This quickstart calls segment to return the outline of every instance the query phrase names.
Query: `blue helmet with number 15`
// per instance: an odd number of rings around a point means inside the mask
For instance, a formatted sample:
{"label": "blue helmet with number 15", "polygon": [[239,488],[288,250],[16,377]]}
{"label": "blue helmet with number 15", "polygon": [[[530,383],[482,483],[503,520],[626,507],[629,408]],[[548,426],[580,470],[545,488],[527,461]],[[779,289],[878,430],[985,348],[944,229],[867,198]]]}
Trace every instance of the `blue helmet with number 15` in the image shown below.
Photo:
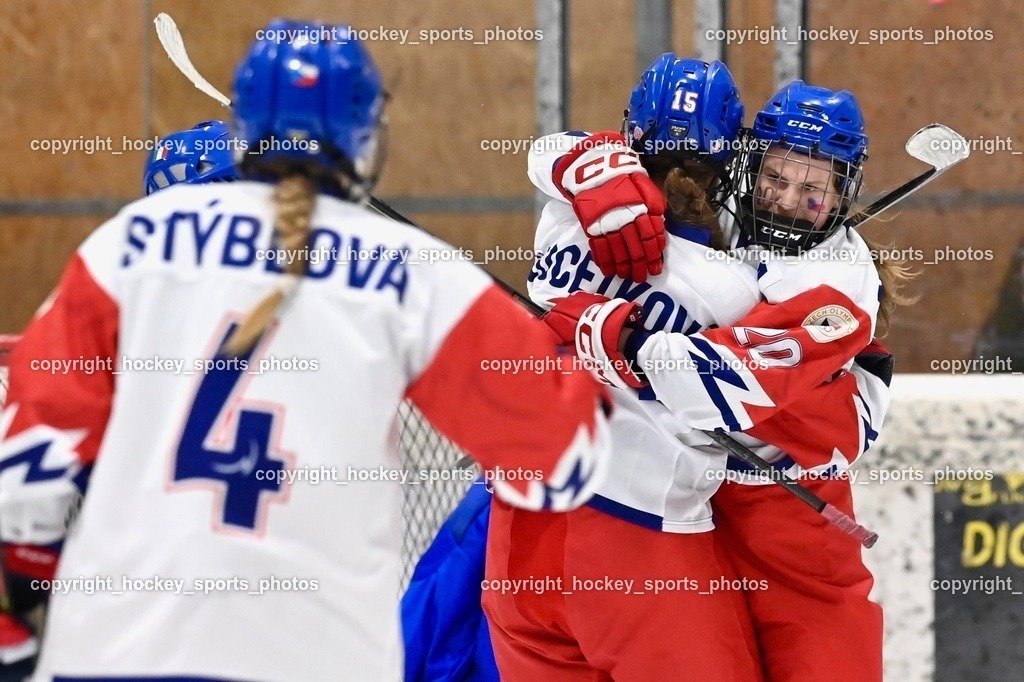
{"label": "blue helmet with number 15", "polygon": [[705,62],[697,59],[682,59],[671,53],[664,53],[646,70],[631,95],[623,126],[623,134],[640,155],[670,154],[700,160],[721,168],[734,154],[744,112],[736,84],[727,67],[720,61]]}

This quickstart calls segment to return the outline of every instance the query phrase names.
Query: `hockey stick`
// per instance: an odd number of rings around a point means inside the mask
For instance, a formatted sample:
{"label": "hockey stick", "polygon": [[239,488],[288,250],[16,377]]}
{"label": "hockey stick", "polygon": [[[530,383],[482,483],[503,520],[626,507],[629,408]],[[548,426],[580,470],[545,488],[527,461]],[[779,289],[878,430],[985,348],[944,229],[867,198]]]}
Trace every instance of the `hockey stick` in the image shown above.
{"label": "hockey stick", "polygon": [[[199,89],[229,108],[232,101],[216,89],[198,73],[188,56],[180,32],[172,18],[162,12],[155,20],[159,41],[172,61],[187,78]],[[812,507],[831,523],[858,540],[869,549],[877,539],[877,535],[864,528],[839,509],[821,499],[792,479],[772,476],[772,480]],[[724,433],[703,431],[735,457],[762,472],[773,472],[773,467],[751,450]],[[369,205],[380,214],[425,232],[429,233],[384,202],[371,195],[368,200]],[[492,276],[493,282],[538,317],[546,311],[530,300],[504,281]]]}
{"label": "hockey stick", "polygon": [[193,65],[188,55],[179,30],[172,18],[167,13],[160,13],[154,20],[159,41],[174,64],[200,91],[216,100],[225,107],[231,107],[231,100],[218,90],[203,77]]}
{"label": "hockey stick", "polygon": [[856,539],[866,548],[871,548],[877,541],[878,535],[859,524],[852,518],[833,505],[826,502],[794,480],[782,475],[770,464],[751,450],[723,432],[703,430],[705,434],[728,451],[733,456],[750,465],[762,473],[768,475],[770,479],[813,508],[828,521]]}
{"label": "hockey stick", "polygon": [[938,123],[934,123],[920,129],[909,138],[905,146],[906,151],[911,157],[928,164],[931,168],[880,198],[866,208],[846,220],[845,225],[849,227],[855,227],[887,210],[939,176],[954,165],[969,157],[970,149],[965,138],[947,126]]}

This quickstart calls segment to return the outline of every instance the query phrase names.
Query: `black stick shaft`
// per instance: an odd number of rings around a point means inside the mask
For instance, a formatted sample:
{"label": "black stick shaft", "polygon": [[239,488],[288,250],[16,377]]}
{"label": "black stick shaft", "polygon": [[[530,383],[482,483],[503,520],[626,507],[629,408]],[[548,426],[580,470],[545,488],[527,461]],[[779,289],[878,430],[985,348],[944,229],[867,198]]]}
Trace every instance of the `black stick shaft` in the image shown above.
{"label": "black stick shaft", "polygon": [[848,227],[854,227],[878,215],[901,201],[931,180],[939,173],[934,167],[905,183],[898,188],[881,197],[869,206],[848,219],[845,223]]}

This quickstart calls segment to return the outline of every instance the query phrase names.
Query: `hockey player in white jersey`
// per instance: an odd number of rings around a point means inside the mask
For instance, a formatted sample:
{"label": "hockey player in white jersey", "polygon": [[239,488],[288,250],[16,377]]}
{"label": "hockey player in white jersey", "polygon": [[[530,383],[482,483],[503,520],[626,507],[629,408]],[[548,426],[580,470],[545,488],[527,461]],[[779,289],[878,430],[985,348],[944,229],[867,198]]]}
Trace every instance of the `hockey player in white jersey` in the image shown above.
{"label": "hockey player in white jersey", "polygon": [[[230,182],[238,178],[228,139],[228,126],[223,120],[202,121],[192,128],[164,136],[155,150],[149,154],[143,174],[143,194],[147,195],[178,183]],[[30,644],[35,641],[35,635],[17,618],[41,609],[45,611],[50,592],[41,588],[36,581],[52,577],[52,565],[41,566],[19,561],[19,556],[9,551],[7,559],[12,559],[18,566],[29,570],[31,574],[15,573],[7,575],[6,593],[9,599],[9,612],[0,614],[0,641],[5,643],[0,651],[0,679],[14,678],[21,679],[28,678],[35,666],[35,656]],[[25,653],[25,658],[18,660],[18,653]],[[5,396],[0,395],[0,409]]]}
{"label": "hockey player in white jersey", "polygon": [[[344,28],[276,20],[252,47],[236,73],[235,123],[242,182],[208,185],[179,184],[128,206],[96,230],[75,254],[53,296],[40,309],[11,359],[11,387],[0,430],[0,529],[10,570],[56,578],[37,680],[397,680],[402,668],[398,613],[402,468],[397,456],[396,408],[407,397],[443,432],[492,472],[495,493],[512,505],[565,511],[584,502],[600,482],[608,451],[603,392],[585,372],[509,373],[488,370],[495,361],[553,360],[551,335],[469,263],[426,264],[430,254],[451,248],[438,240],[370,212],[361,204],[379,172],[384,95],[377,69],[357,41],[303,40],[301,35],[348,35]],[[69,503],[84,490],[84,504],[65,539]]]}
{"label": "hockey player in white jersey", "polygon": [[[492,506],[486,571],[489,581],[545,576],[561,579],[563,592],[503,594],[487,590],[482,598],[500,672],[507,679],[584,680],[757,680],[761,666],[742,593],[712,588],[712,583],[737,579],[715,540],[709,501],[725,470],[725,455],[708,437],[680,423],[667,407],[636,393],[636,381],[613,393],[618,407],[612,421],[614,455],[609,476],[589,504],[567,515],[521,514],[498,501]],[[759,300],[755,272],[742,263],[708,257],[713,232],[688,211],[720,178],[713,173],[701,174],[699,182],[675,165],[692,166],[703,156],[723,171],[742,123],[742,108],[733,78],[723,64],[678,59],[667,54],[633,95],[642,101],[644,88],[674,115],[675,148],[638,155],[622,135],[611,133],[571,133],[541,140],[529,158],[530,179],[553,198],[544,208],[534,244],[539,255],[528,282],[531,298],[545,307],[579,289],[616,299],[617,309],[606,308],[610,328],[635,316],[634,302],[644,308],[644,325],[689,334],[710,326],[731,326]],[[591,239],[627,227],[640,215],[665,225],[664,269],[651,268],[652,254],[646,249],[628,249],[609,274],[596,264],[601,253],[591,250]],[[652,179],[642,164],[655,158],[669,160]],[[556,328],[561,308],[545,317]],[[643,145],[647,126],[633,140]]]}
{"label": "hockey player in white jersey", "polygon": [[[860,334],[840,333],[830,347],[809,348],[804,364],[786,381],[771,362],[757,362],[756,351],[781,365],[788,349],[762,347],[784,333],[807,333],[800,323],[818,308],[822,290],[755,307],[760,289],[731,317],[723,303],[747,289],[737,288],[737,280],[758,288],[757,271],[706,247],[723,238],[710,208],[722,200],[713,183],[729,184],[720,174],[734,138],[718,133],[730,82],[721,77],[725,66],[663,56],[646,72],[631,101],[625,128],[645,170],[630,162],[630,144],[609,134],[578,137],[579,145],[562,144],[562,154],[531,154],[531,178],[542,190],[563,200],[550,202],[538,230],[537,249],[542,253],[531,275],[531,296],[555,307],[548,317],[566,342],[587,347],[580,355],[604,368],[621,407],[613,424],[616,455],[611,476],[588,506],[639,526],[676,533],[693,533],[711,529],[708,499],[725,477],[725,456],[692,428],[759,428],[759,439],[817,455],[828,438],[842,430],[844,455],[854,460],[870,440],[884,409],[862,417],[854,401],[887,403],[883,382],[861,366],[842,369],[871,339],[871,315],[859,314]],[[699,577],[691,583],[705,601],[687,602],[686,589],[664,590],[656,603],[652,597],[567,596],[564,608],[526,604],[530,596],[512,600],[484,595],[499,661],[505,670],[554,672],[561,679],[637,678],[658,673],[644,667],[645,660],[672,661],[680,679],[753,679],[740,667],[747,642],[704,611],[715,606]],[[631,215],[662,214],[666,204],[619,191],[623,182],[600,198],[606,179],[629,174],[634,185],[646,182],[646,171],[666,189],[670,211],[664,273],[641,283],[600,276],[588,267],[593,257],[579,238],[591,207],[597,217],[621,218],[611,211],[619,205]],[[534,532],[552,536],[547,565],[539,560],[525,565],[536,572],[561,564],[589,572],[594,564],[620,576],[657,579],[660,573],[697,577],[693,538],[664,539],[662,554],[643,551],[653,540],[640,529],[616,531],[618,553],[602,562],[577,529],[586,527],[605,544],[618,525],[580,510],[565,518],[534,522]],[[516,537],[531,515],[509,511],[512,539],[490,547],[489,571],[522,573]],[[690,353],[663,352],[636,363],[637,350],[648,341],[689,338],[701,346]],[[652,388],[668,387],[673,368],[689,368],[692,381],[660,403],[639,368],[665,378]],[[714,326],[721,335],[745,336],[736,353],[711,356],[701,330]],[[605,614],[599,636],[572,614],[571,602],[598,601]],[[684,176],[712,189],[710,204],[679,221],[680,206],[695,206],[693,183],[679,183]],[[619,344],[632,300],[645,308],[644,328],[633,331],[625,348]],[[667,523],[687,493],[693,501],[690,513],[708,525]],[[703,174],[692,158],[670,159],[674,150],[702,151]],[[702,425],[682,408],[689,399],[709,425]],[[697,650],[678,649],[679,639],[701,642]],[[741,592],[740,581],[728,583],[727,559],[719,579]],[[679,620],[681,612],[694,617],[697,628]],[[630,401],[624,393],[639,389],[640,401]],[[721,552],[713,532],[703,540]],[[764,452],[779,449],[748,438]],[[830,409],[836,410],[834,425],[826,420]],[[512,601],[523,618],[505,608]],[[755,373],[750,380],[743,370],[746,363]],[[753,347],[745,362],[736,355]],[[558,150],[559,144],[545,141],[544,148]],[[564,295],[580,289],[595,294]],[[848,380],[833,381],[836,370]],[[869,388],[861,397],[861,377]]]}

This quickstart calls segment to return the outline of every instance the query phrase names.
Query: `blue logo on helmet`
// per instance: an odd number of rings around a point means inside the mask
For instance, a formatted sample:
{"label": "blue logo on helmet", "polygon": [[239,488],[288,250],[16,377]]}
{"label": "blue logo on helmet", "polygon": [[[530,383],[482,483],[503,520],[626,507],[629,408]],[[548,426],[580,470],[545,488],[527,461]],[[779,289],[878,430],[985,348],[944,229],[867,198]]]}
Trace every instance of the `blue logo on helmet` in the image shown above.
{"label": "blue logo on helmet", "polygon": [[320,71],[316,65],[307,63],[299,59],[291,59],[287,66],[292,85],[302,88],[307,88],[312,87],[318,84]]}

